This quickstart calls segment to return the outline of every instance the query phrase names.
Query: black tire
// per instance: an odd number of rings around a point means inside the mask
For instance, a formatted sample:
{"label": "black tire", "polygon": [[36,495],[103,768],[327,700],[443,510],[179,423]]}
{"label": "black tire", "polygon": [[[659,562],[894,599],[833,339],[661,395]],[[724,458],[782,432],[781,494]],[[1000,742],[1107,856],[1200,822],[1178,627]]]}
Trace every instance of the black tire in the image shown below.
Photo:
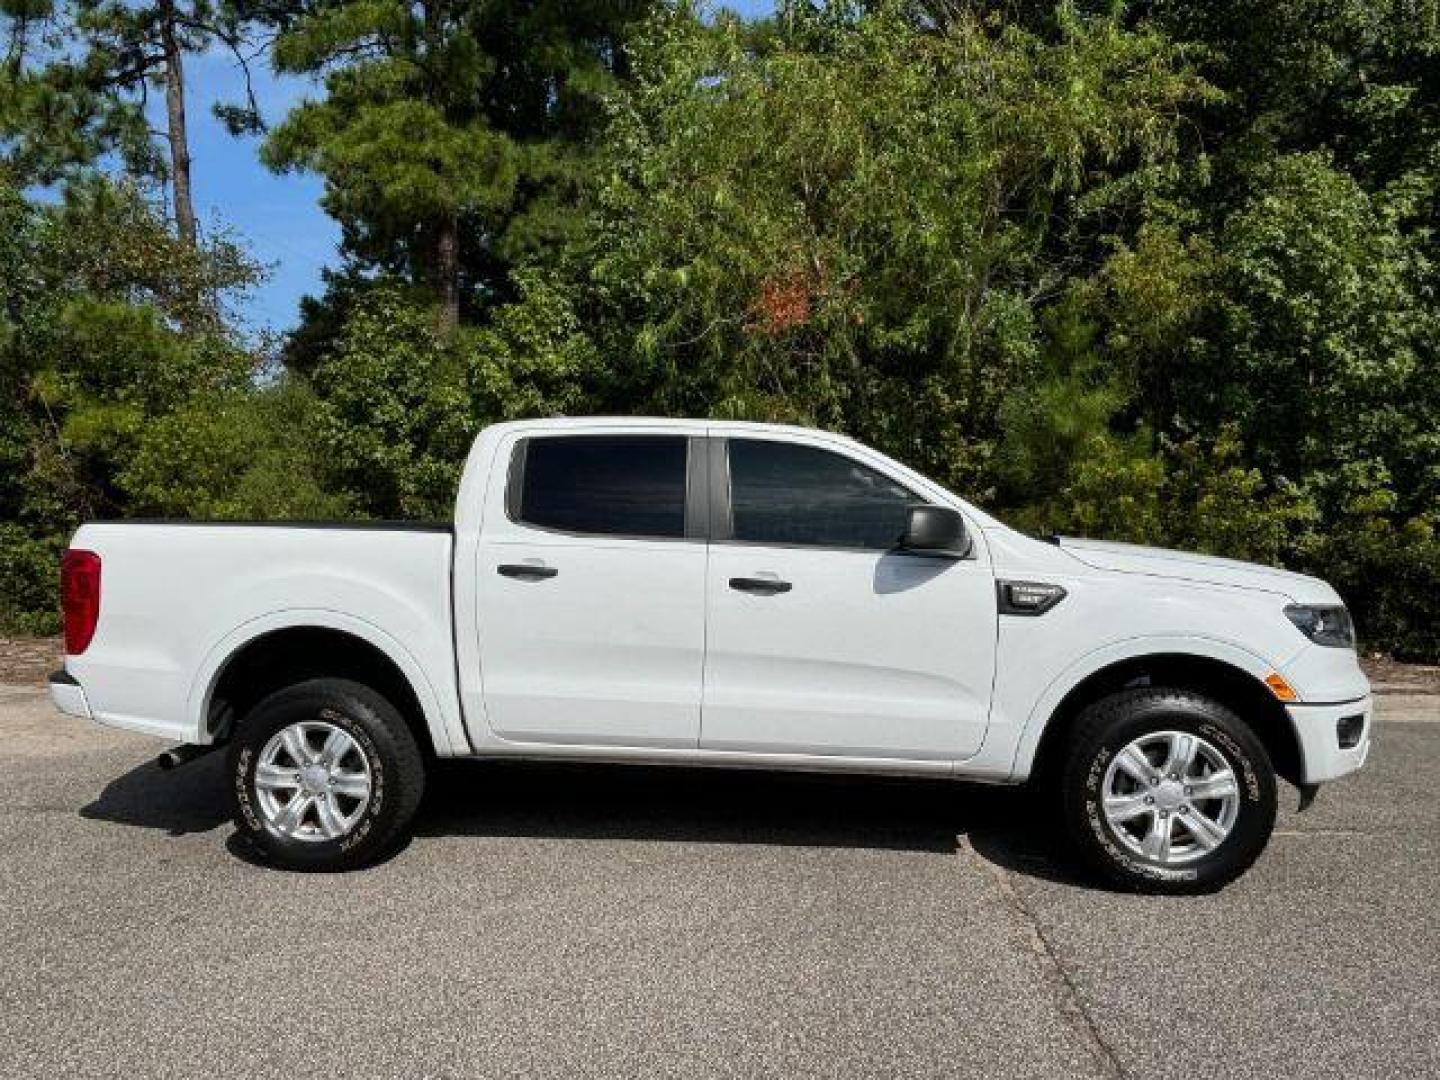
{"label": "black tire", "polygon": [[[344,679],[318,678],[277,690],[258,703],[239,726],[228,750],[229,790],[235,827],[261,859],[280,868],[305,871],[342,871],[365,866],[389,854],[405,840],[424,790],[425,765],[413,734],[392,704],[369,687]],[[340,728],[353,739],[370,770],[370,796],[348,831],[336,839],[302,839],[281,833],[266,822],[254,778],[262,750],[278,732],[299,721],[320,721]]]}
{"label": "black tire", "polygon": [[[1061,798],[1069,835],[1081,860],[1105,880],[1126,890],[1167,894],[1190,894],[1214,891],[1234,880],[1252,865],[1264,849],[1273,830],[1277,807],[1276,774],[1266,749],[1254,732],[1229,708],[1202,695],[1184,690],[1148,688],[1123,691],[1092,703],[1077,718],[1061,780]],[[1223,757],[1237,780],[1238,810],[1228,835],[1214,848],[1188,864],[1167,865],[1131,850],[1105,816],[1102,793],[1111,761],[1131,742],[1147,734],[1173,730],[1199,736]]]}

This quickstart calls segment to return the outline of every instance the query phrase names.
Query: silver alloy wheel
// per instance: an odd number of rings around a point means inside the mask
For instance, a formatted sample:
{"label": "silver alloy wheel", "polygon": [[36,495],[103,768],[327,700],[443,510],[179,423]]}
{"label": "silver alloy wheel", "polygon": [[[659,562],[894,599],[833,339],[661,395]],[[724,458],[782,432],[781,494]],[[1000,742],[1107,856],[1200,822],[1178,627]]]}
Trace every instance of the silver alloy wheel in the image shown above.
{"label": "silver alloy wheel", "polygon": [[341,727],[319,720],[293,723],[277,732],[264,746],[257,762],[254,780],[258,805],[269,829],[280,836],[314,842],[335,840],[346,835],[359,821],[369,803],[372,789],[371,765],[355,739]]}
{"label": "silver alloy wheel", "polygon": [[1117,839],[1134,853],[1165,865],[1178,865],[1198,860],[1221,845],[1232,831],[1240,808],[1239,789],[1233,769],[1220,751],[1203,738],[1187,732],[1163,731],[1146,734],[1127,744],[1110,763],[1103,784],[1103,807],[1106,820]]}

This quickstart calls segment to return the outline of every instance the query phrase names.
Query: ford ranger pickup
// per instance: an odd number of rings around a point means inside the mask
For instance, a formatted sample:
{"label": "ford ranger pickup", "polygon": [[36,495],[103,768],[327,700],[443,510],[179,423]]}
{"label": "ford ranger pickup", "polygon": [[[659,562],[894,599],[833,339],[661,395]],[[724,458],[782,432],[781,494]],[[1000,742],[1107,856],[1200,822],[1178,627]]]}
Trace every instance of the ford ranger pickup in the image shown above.
{"label": "ford ranger pickup", "polygon": [[51,678],[51,698],[62,712],[180,743],[165,759],[176,763],[223,746],[234,822],[263,857],[284,868],[338,870],[372,863],[400,845],[420,804],[428,766],[438,758],[535,758],[895,774],[1038,786],[1064,820],[1071,851],[1111,883],[1154,892],[1193,892],[1221,887],[1254,863],[1272,833],[1280,778],[1312,799],[1316,786],[1362,767],[1371,743],[1372,702],[1347,611],[1333,588],[1314,577],[1217,558],[1114,543],[1025,536],[906,466],[847,438],[808,429],[718,421],[566,419],[504,423],[484,429],[469,452],[451,524],[106,522],[82,525],[62,561],[65,667]]}

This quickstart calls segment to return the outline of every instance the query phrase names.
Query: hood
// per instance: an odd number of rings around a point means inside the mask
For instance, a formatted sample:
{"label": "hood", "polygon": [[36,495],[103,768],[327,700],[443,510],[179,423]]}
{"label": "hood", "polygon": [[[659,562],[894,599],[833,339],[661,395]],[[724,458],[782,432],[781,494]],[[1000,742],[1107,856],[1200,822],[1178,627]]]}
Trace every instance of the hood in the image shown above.
{"label": "hood", "polygon": [[1062,549],[1089,566],[1110,571],[1148,575],[1206,584],[1267,591],[1283,595],[1298,603],[1335,604],[1341,600],[1328,584],[1315,577],[1247,562],[1193,553],[1129,544],[1058,536],[1055,541]]}

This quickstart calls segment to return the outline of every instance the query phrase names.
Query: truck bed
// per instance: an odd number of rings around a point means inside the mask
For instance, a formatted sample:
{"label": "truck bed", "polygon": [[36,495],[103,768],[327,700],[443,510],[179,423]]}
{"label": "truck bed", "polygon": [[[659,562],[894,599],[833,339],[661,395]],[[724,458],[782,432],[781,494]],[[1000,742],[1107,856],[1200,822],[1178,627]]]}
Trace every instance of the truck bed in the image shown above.
{"label": "truck bed", "polygon": [[454,678],[450,591],[453,536],[449,524],[398,522],[226,522],[131,520],[85,524],[72,541],[72,547],[96,552],[101,557],[102,597],[94,640],[82,655],[68,657],[66,667],[84,688],[89,712],[97,721],[194,744],[213,741],[206,725],[209,693],[224,662],[241,645],[295,619],[296,612],[306,612],[308,624],[345,630],[412,659],[413,669],[451,709],[458,710]]}

